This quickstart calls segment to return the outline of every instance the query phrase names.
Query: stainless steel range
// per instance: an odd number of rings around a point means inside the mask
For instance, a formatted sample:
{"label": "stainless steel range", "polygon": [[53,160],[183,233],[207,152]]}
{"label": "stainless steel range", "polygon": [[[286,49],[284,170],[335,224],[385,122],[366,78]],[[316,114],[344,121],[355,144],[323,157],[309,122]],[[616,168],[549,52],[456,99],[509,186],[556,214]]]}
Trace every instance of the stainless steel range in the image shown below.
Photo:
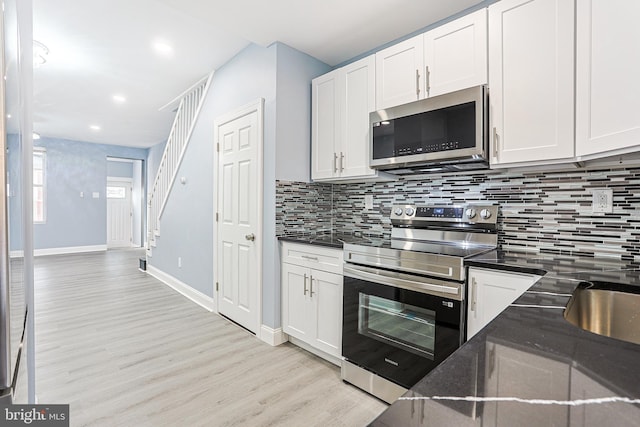
{"label": "stainless steel range", "polygon": [[388,402],[392,402],[458,348],[464,340],[465,259],[496,248],[498,207],[487,205],[468,205],[426,206],[402,205],[393,207],[390,217],[393,227],[390,239],[354,244],[344,244],[343,354],[342,373],[343,379]]}

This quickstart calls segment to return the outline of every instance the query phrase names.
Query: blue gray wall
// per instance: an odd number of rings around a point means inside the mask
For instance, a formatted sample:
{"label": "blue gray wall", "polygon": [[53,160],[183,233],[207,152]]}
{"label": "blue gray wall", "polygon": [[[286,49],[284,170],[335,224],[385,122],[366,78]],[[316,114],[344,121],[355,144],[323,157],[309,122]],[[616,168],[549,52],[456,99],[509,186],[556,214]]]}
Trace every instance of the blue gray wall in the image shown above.
{"label": "blue gray wall", "polygon": [[[233,111],[260,98],[264,98],[264,165],[263,320],[263,324],[272,327],[280,326],[280,289],[275,231],[275,193],[276,179],[309,179],[311,79],[328,71],[330,67],[311,57],[280,43],[276,43],[266,48],[250,45],[222,67],[216,71],[178,174],[188,180],[186,184],[177,183],[171,193],[160,223],[161,234],[149,263],[206,295],[213,297],[214,222],[215,205],[213,200],[214,180],[213,158],[214,154],[214,123],[216,118]],[[182,268],[178,268],[177,257],[182,257]]]}
{"label": "blue gray wall", "polygon": [[167,141],[164,141],[149,148],[147,154],[147,169],[146,180],[148,184],[147,186],[150,190],[154,182],[161,161],[165,146]]}
{"label": "blue gray wall", "polygon": [[[105,192],[107,173],[107,157],[119,157],[146,160],[147,149],[98,144],[43,137],[33,145],[46,148],[46,224],[34,224],[34,249],[42,249],[102,245],[106,245],[106,205]],[[10,251],[22,250],[22,243],[19,231],[20,223],[19,196],[20,192],[18,176],[19,170],[17,137],[11,134],[8,139],[9,151],[8,159],[9,179],[11,190],[9,205],[10,213]],[[92,198],[92,192],[99,192],[99,199]],[[80,197],[80,192],[84,192],[84,197]]]}
{"label": "blue gray wall", "polygon": [[110,177],[129,178],[133,178],[133,162],[127,162],[107,160],[107,176]]}

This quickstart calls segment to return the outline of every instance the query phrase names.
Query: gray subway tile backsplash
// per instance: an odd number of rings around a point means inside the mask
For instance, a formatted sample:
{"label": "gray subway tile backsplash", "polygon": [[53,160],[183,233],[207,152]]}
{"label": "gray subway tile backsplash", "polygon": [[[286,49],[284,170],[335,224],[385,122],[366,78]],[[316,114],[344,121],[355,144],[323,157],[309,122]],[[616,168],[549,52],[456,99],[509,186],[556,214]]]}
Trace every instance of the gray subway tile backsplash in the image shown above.
{"label": "gray subway tile backsplash", "polygon": [[[276,189],[276,235],[291,233],[319,234],[336,231],[374,237],[390,235],[391,227],[389,216],[393,204],[426,204],[495,203],[500,205],[498,224],[500,245],[505,249],[592,256],[610,256],[626,259],[640,257],[640,168],[601,169],[545,172],[485,171],[462,175],[430,175],[417,179],[404,179],[386,183],[340,184],[309,183],[278,181]],[[613,191],[613,213],[591,213],[591,190],[610,187]],[[367,193],[374,196],[374,209],[364,210],[364,197]]]}

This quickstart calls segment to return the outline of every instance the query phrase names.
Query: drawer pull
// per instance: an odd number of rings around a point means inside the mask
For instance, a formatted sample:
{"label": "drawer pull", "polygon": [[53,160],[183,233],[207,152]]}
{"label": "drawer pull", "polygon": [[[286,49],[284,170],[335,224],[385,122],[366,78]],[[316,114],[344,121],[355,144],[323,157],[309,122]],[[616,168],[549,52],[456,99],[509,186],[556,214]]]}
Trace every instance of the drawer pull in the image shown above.
{"label": "drawer pull", "polygon": [[318,257],[309,256],[305,255],[302,255],[302,259],[303,258],[308,260],[319,261]]}

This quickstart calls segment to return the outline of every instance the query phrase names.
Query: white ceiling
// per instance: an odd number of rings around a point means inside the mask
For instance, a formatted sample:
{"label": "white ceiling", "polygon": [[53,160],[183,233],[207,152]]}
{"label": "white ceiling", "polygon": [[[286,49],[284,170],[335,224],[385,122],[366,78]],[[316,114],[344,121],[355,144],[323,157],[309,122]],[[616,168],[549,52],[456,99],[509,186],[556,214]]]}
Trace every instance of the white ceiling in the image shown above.
{"label": "white ceiling", "polygon": [[[267,46],[278,40],[333,66],[477,4],[482,0],[234,0],[55,0],[34,0],[34,39],[44,43],[50,51],[47,63],[34,69],[34,130],[44,136],[135,147],[149,147],[167,139],[174,113],[170,109],[158,110],[195,82],[222,65],[250,43]],[[159,39],[173,47],[173,53],[167,56],[157,54],[151,45]],[[125,95],[127,102],[115,104],[112,97],[117,94]],[[90,129],[91,124],[100,126],[100,132]]]}

